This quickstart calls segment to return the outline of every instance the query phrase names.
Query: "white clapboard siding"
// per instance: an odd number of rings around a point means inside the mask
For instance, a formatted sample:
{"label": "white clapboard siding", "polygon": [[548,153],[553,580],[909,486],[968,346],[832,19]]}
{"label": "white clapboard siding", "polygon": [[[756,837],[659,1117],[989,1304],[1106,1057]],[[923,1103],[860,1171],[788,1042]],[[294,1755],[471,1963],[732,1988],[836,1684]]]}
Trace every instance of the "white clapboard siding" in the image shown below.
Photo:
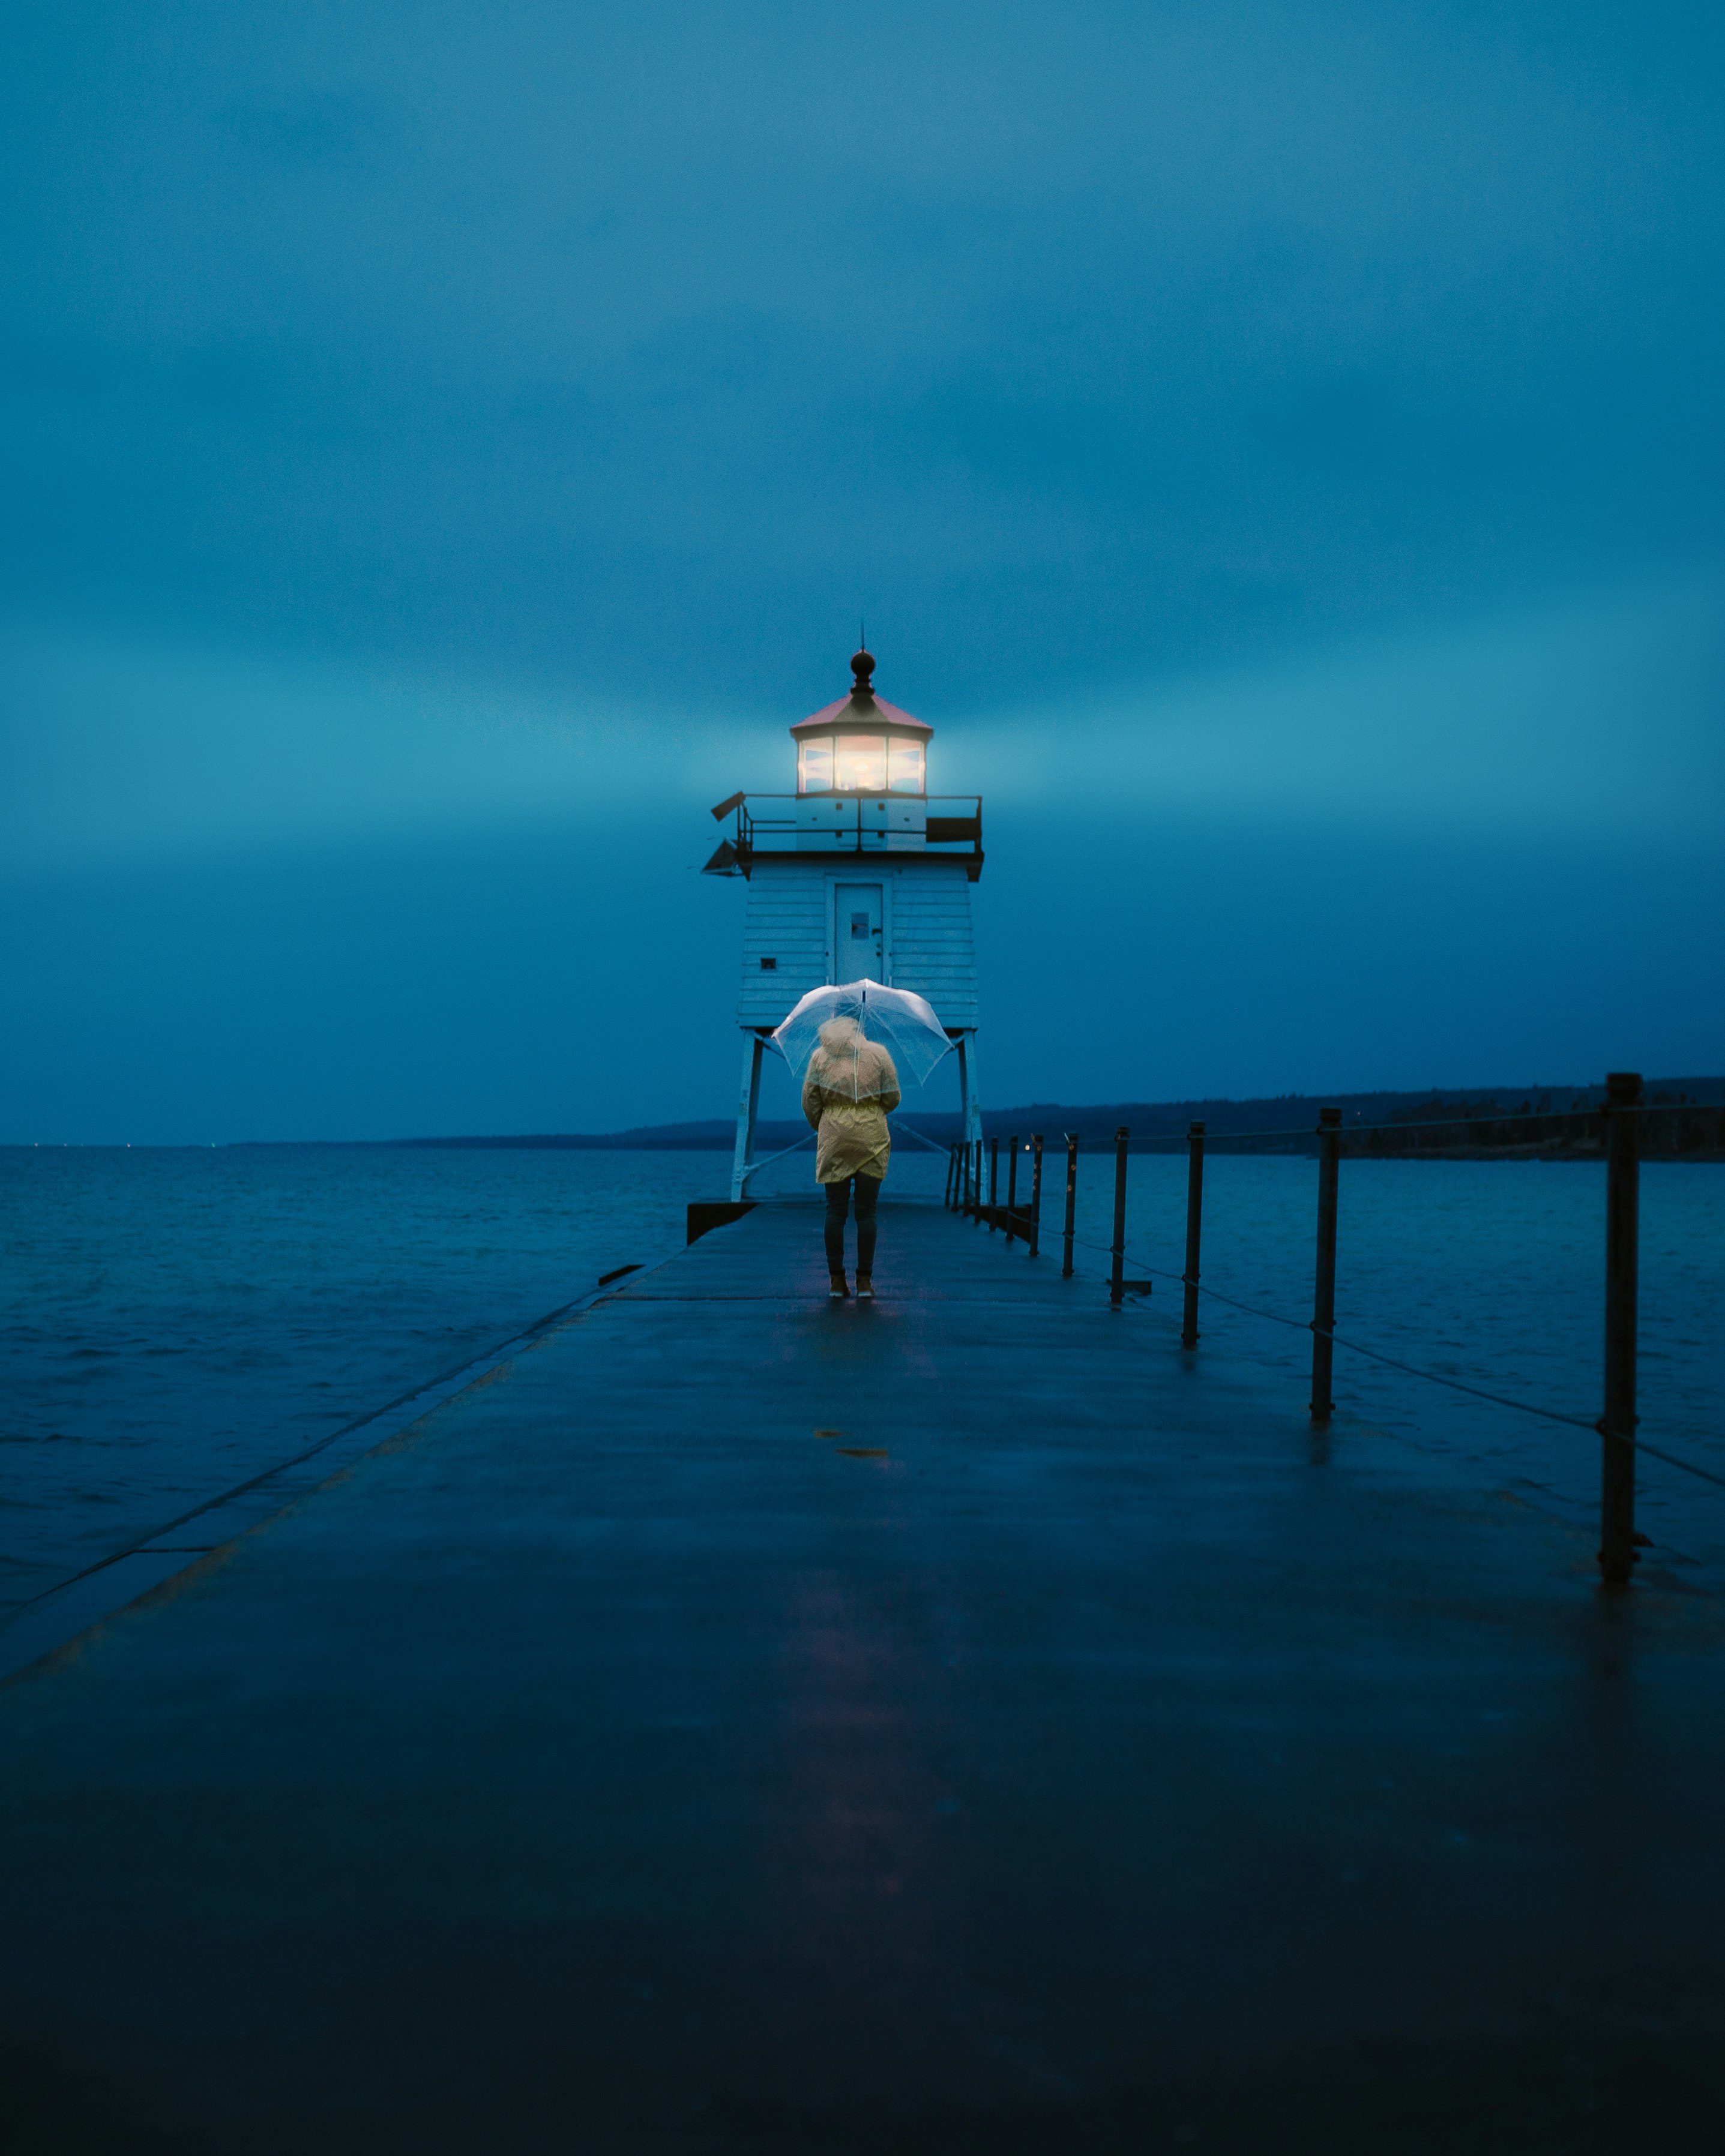
{"label": "white clapboard siding", "polygon": [[[757,860],[750,880],[745,924],[742,988],[737,1023],[745,1027],[776,1027],[803,994],[828,980],[829,925],[826,916],[830,886],[818,860],[803,861],[793,855]],[[775,970],[763,973],[760,963],[763,956],[775,960]]]}
{"label": "white clapboard siding", "polygon": [[890,976],[894,985],[925,995],[946,1027],[974,1027],[978,1022],[976,969],[971,910],[971,887],[962,859],[930,855],[919,861],[894,866]]}
{"label": "white clapboard siding", "polygon": [[[926,996],[947,1028],[973,1028],[978,1023],[970,886],[963,858],[933,855],[884,860],[876,854],[836,866],[831,859],[757,858],[749,884],[738,1023],[746,1027],[776,1026],[802,994],[829,980],[834,883],[880,881],[886,889],[886,968],[892,983]],[[762,957],[776,961],[772,971],[762,970]]]}

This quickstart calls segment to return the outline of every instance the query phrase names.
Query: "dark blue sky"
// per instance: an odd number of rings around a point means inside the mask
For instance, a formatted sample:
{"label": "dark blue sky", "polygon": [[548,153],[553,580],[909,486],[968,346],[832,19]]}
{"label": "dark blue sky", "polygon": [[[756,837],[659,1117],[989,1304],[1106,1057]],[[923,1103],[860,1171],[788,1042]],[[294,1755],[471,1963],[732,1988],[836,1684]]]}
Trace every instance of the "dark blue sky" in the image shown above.
{"label": "dark blue sky", "polygon": [[1722,29],[1717,9],[1640,5],[964,7],[171,6],[30,9],[11,61],[0,342],[7,496],[3,1138],[127,1141],[598,1127],[726,1111],[733,1087],[739,892],[696,877],[721,794],[791,783],[787,725],[838,693],[864,609],[884,693],[936,725],[932,783],[987,793],[990,863],[978,894],[987,1097],[1082,1100],[1725,1068],[1725,633]]}

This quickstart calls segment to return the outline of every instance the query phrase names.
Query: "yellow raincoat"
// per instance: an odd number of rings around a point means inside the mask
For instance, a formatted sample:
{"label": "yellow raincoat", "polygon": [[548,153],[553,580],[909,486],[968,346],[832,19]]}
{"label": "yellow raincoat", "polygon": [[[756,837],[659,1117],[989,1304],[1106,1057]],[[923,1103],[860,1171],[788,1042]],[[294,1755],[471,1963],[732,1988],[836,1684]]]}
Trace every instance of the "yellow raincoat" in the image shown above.
{"label": "yellow raincoat", "polygon": [[885,1048],[864,1038],[853,1019],[839,1016],[820,1026],[820,1045],[810,1060],[802,1093],[803,1113],[818,1133],[816,1178],[822,1184],[844,1181],[858,1173],[880,1181],[887,1173],[891,1147],[886,1114],[899,1105],[901,1096],[896,1066]]}

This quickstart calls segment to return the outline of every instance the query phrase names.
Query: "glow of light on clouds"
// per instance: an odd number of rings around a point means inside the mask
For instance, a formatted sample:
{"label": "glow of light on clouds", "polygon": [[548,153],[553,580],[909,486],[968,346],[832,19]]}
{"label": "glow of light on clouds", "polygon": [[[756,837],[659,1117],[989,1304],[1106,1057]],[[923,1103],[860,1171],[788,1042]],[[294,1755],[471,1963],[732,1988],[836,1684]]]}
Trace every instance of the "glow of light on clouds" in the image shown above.
{"label": "glow of light on clouds", "polygon": [[[949,725],[896,680],[902,701],[937,725],[930,785],[1066,813],[1160,811],[1214,819],[1547,832],[1686,834],[1717,828],[1725,808],[1725,668],[1719,577],[1709,575],[1563,611],[1288,656],[1276,666],[1127,690]],[[10,783],[0,814],[0,844],[15,866],[255,850],[449,828],[687,816],[698,846],[706,805],[737,788],[782,792],[794,783],[786,726],[806,715],[664,710],[173,649],[15,627],[0,636],[9,684],[4,726]]]}
{"label": "glow of light on clouds", "polygon": [[608,701],[545,698],[485,686],[113,640],[77,633],[13,630],[0,636],[9,685],[3,725],[12,784],[0,814],[0,844],[16,865],[113,861],[162,855],[206,854],[529,821],[584,822],[639,812],[653,799],[691,814],[729,789],[727,739],[716,718],[629,709]]}
{"label": "glow of light on clouds", "polygon": [[1057,704],[950,732],[940,747],[943,771],[963,769],[1002,803],[1086,798],[1098,808],[1146,803],[1207,816],[1554,833],[1705,834],[1725,820],[1725,578],[1712,574],[1540,614],[1412,637],[1373,639],[1251,670]]}

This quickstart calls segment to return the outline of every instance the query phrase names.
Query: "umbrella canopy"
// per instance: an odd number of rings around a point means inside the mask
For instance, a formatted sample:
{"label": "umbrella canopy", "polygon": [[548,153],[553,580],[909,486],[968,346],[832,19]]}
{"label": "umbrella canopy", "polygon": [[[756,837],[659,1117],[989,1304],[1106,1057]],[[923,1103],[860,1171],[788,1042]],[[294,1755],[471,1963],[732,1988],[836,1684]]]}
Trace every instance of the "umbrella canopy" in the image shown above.
{"label": "umbrella canopy", "polygon": [[[903,1082],[907,1080],[921,1086],[952,1045],[927,1000],[914,993],[864,980],[814,989],[803,996],[770,1038],[799,1081],[804,1078],[812,1056],[822,1045],[822,1028],[836,1019],[852,1021],[852,1029],[838,1029],[829,1047],[829,1062],[845,1043],[840,1035],[886,1049]],[[863,1064],[877,1065],[879,1060],[853,1049],[849,1058],[857,1093],[877,1090]]]}

